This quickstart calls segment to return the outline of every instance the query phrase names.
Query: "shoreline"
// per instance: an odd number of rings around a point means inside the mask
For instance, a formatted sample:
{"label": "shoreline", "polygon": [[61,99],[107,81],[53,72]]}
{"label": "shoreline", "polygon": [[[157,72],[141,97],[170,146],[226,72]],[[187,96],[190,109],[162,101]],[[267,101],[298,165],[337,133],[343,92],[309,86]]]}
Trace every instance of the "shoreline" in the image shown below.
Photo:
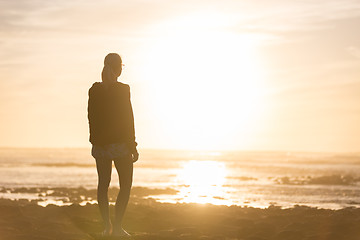
{"label": "shoreline", "polygon": [[[0,200],[9,200],[33,203],[45,207],[50,204],[60,206],[68,206],[74,204],[78,204],[83,206],[89,203],[92,204],[96,204],[97,190],[92,188],[78,187],[71,188],[65,187],[0,187]],[[130,195],[130,202],[137,204],[141,204],[147,201],[153,201],[157,203],[182,204],[197,204],[201,205],[212,204],[218,206],[230,206],[254,208],[265,209],[271,207],[276,207],[282,209],[290,209],[299,206],[314,208],[318,209],[339,210],[347,208],[360,208],[358,202],[349,203],[346,205],[342,205],[338,203],[332,202],[315,203],[311,204],[306,203],[296,202],[285,204],[281,202],[262,202],[250,202],[241,205],[235,204],[223,204],[187,202],[180,199],[176,200],[179,191],[173,188],[168,187],[164,188],[153,188],[137,186],[133,186]],[[108,193],[110,204],[114,204],[119,190],[119,187],[110,187]],[[168,198],[169,200],[162,200]]]}
{"label": "shoreline", "polygon": [[[0,187],[0,200],[6,200],[26,202],[36,204],[49,202],[51,204],[61,206],[76,204],[85,205],[90,202],[96,201],[97,193],[97,189],[87,189],[83,187],[70,188],[64,187],[26,187],[12,188]],[[157,188],[137,187],[133,187],[131,191],[131,201],[135,203],[141,202],[147,200],[143,197],[149,196],[153,196],[165,194],[170,195],[174,195],[178,192],[171,188]],[[115,202],[119,189],[118,187],[110,187],[108,191],[109,202]],[[55,200],[60,204],[52,204]],[[40,205],[43,206],[48,204]]]}

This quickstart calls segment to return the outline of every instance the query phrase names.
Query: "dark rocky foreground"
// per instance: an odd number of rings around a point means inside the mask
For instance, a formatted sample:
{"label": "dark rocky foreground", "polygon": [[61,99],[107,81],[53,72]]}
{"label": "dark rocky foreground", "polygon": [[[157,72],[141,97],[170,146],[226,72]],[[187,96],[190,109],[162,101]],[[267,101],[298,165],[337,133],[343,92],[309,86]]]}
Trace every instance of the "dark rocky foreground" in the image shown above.
{"label": "dark rocky foreground", "polygon": [[[191,204],[166,204],[158,203],[151,199],[138,200],[133,198],[127,210],[124,228],[134,236],[130,239],[147,239],[151,240],[172,239],[212,239],[220,240],[225,239],[262,240],[360,240],[360,209],[350,208],[339,210],[326,210],[299,206],[289,209],[283,209],[273,206],[266,209],[248,208],[233,206],[222,206]],[[25,200],[15,201],[4,199],[0,201],[0,240],[48,240],[57,239],[61,240],[110,239],[120,239],[122,238],[101,237],[102,225],[97,206],[89,204],[82,206],[75,204],[68,206],[61,206],[49,205],[45,207],[38,206],[35,202],[30,202]]]}

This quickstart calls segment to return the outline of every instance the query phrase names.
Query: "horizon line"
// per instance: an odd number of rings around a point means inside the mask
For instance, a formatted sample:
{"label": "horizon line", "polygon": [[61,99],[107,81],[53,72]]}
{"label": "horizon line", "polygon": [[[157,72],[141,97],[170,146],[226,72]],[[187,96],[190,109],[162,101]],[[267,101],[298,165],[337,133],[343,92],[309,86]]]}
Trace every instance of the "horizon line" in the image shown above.
{"label": "horizon line", "polygon": [[[354,151],[335,151],[313,150],[299,150],[291,149],[293,150],[269,149],[222,149],[224,150],[218,149],[195,149],[175,148],[137,148],[141,151],[178,151],[185,152],[183,151],[200,152],[268,152],[266,153],[273,152],[280,152],[285,153],[283,152],[296,153],[312,153],[343,154],[359,154],[360,150]],[[0,146],[0,149],[87,149],[91,148],[91,146],[87,147],[81,146],[83,147],[77,146],[73,147],[65,146],[52,147],[48,147],[14,146]]]}

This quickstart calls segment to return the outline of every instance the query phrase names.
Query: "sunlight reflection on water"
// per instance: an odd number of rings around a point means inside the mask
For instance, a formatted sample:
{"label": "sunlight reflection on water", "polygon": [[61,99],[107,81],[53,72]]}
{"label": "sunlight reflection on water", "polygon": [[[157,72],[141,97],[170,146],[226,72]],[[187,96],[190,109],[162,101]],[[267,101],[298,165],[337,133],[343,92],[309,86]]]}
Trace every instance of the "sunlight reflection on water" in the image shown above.
{"label": "sunlight reflection on water", "polygon": [[181,199],[180,202],[184,202],[222,204],[232,204],[226,202],[226,193],[225,189],[223,185],[225,184],[227,175],[227,169],[224,163],[216,161],[204,161],[192,160],[183,164],[183,167],[179,169],[175,182],[176,181],[181,187],[177,196]]}

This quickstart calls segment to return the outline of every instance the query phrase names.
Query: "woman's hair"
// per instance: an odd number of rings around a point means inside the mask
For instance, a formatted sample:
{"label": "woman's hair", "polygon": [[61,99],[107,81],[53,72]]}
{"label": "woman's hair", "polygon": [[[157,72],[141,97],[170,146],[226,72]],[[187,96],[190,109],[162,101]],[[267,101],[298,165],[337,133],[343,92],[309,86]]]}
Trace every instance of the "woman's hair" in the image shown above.
{"label": "woman's hair", "polygon": [[101,76],[102,76],[102,81],[105,82],[115,77],[119,77],[121,73],[122,61],[121,57],[116,53],[110,53],[105,57],[104,61],[104,65]]}

